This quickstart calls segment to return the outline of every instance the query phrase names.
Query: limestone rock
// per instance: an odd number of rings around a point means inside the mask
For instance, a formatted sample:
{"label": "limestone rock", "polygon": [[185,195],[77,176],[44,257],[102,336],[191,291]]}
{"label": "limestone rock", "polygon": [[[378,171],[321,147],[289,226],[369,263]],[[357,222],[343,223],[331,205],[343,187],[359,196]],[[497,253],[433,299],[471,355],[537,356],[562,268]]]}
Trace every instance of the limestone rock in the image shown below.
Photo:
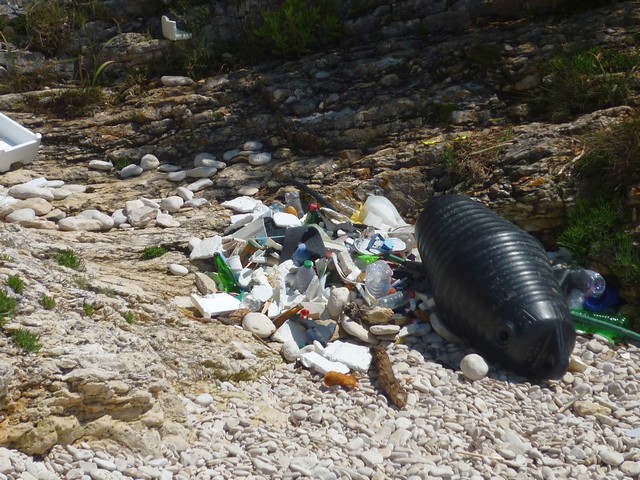
{"label": "limestone rock", "polygon": [[468,354],[461,360],[460,367],[463,373],[468,379],[473,380],[478,380],[483,378],[487,375],[489,368],[486,362],[480,355],[476,354]]}
{"label": "limestone rock", "polygon": [[101,231],[103,228],[103,224],[100,220],[79,216],[74,217],[67,217],[63,219],[58,222],[58,226],[60,230],[67,231]]}
{"label": "limestone rock", "polygon": [[262,338],[269,338],[276,330],[276,328],[272,321],[264,314],[257,312],[250,312],[242,319],[242,327],[246,330],[257,335]]}
{"label": "limestone rock", "polygon": [[142,157],[140,163],[140,167],[145,171],[154,170],[158,168],[160,164],[159,160],[155,155],[151,154],[147,154]]}

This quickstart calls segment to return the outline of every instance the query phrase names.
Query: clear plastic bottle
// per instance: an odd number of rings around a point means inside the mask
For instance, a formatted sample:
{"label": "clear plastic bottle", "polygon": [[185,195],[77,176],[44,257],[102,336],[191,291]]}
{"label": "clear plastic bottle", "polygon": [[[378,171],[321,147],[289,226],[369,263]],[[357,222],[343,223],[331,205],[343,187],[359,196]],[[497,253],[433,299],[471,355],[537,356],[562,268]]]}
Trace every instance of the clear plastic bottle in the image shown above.
{"label": "clear plastic bottle", "polygon": [[390,292],[391,287],[393,271],[385,261],[379,260],[367,266],[365,280],[365,286],[370,295],[377,299],[385,296]]}
{"label": "clear plastic bottle", "polygon": [[606,281],[600,274],[594,271],[586,269],[575,269],[569,271],[569,281],[572,287],[582,291],[585,297],[599,297],[604,294],[606,287]]}
{"label": "clear plastic bottle", "polygon": [[300,200],[300,196],[298,191],[290,191],[285,193],[285,201],[287,205],[293,207],[297,211],[297,215],[299,218],[303,215],[304,211]]}
{"label": "clear plastic bottle", "polygon": [[299,292],[304,293],[309,286],[312,281],[317,275],[315,271],[313,262],[310,260],[305,260],[302,266],[298,270],[295,277],[294,288]]}
{"label": "clear plastic bottle", "polygon": [[410,302],[410,301],[414,296],[413,292],[408,290],[404,290],[402,291],[397,291],[391,294],[382,297],[377,299],[377,306],[393,309],[398,308]]}
{"label": "clear plastic bottle", "polygon": [[299,267],[303,265],[304,262],[310,258],[310,254],[308,251],[307,246],[303,243],[299,243],[297,248],[292,255],[293,264]]}
{"label": "clear plastic bottle", "polygon": [[262,306],[262,302],[255,297],[249,293],[244,293],[241,300],[241,303],[243,307],[248,309],[253,312],[256,312],[260,310]]}

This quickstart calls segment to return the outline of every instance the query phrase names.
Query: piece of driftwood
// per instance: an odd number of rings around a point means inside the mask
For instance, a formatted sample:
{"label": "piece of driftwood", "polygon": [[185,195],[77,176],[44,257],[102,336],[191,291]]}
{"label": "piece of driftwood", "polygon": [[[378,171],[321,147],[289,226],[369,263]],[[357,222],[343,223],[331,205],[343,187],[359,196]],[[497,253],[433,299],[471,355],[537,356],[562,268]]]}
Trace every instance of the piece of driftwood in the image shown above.
{"label": "piece of driftwood", "polygon": [[383,391],[391,402],[402,409],[407,403],[407,393],[395,376],[387,353],[384,347],[380,345],[372,347],[373,366],[377,370],[379,383]]}

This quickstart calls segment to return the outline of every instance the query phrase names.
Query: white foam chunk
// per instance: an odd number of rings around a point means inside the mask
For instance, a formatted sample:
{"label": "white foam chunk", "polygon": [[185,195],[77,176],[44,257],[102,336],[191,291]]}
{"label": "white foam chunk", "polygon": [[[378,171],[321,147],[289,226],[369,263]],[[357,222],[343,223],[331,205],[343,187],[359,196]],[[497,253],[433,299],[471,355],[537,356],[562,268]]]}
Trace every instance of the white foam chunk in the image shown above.
{"label": "white foam chunk", "polygon": [[336,340],[328,345],[325,349],[324,355],[330,360],[344,364],[353,370],[364,373],[368,371],[372,361],[372,356],[369,347]]}
{"label": "white foam chunk", "polygon": [[204,296],[200,296],[195,294],[190,295],[193,304],[198,310],[204,318],[209,318],[213,315],[230,312],[239,309],[241,306],[241,302],[235,297],[226,293],[215,293]]}
{"label": "white foam chunk", "polygon": [[300,356],[300,360],[305,367],[312,369],[321,374],[324,374],[330,371],[336,371],[344,374],[349,373],[350,369],[345,364],[338,362],[330,361],[314,351],[302,353]]}

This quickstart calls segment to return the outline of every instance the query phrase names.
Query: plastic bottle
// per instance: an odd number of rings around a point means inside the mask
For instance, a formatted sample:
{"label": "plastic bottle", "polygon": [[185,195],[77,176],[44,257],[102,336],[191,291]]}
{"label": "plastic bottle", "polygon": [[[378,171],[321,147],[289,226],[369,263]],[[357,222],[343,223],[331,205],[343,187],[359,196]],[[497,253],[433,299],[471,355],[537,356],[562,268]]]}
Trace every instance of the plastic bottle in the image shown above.
{"label": "plastic bottle", "polygon": [[308,251],[307,246],[303,243],[299,243],[297,248],[292,255],[293,264],[299,267],[303,265],[304,262],[310,258],[310,254]]}
{"label": "plastic bottle", "polygon": [[216,253],[214,257],[215,262],[217,266],[217,271],[221,289],[225,292],[240,292],[240,289],[236,281],[235,277],[233,273],[229,267],[223,254],[221,253]]}
{"label": "plastic bottle", "polygon": [[386,262],[381,260],[379,260],[367,266],[366,270],[365,283],[366,288],[370,295],[377,299],[387,295],[391,287],[392,277],[393,272]]}
{"label": "plastic bottle", "polygon": [[377,299],[377,306],[393,309],[398,308],[410,302],[410,301],[414,296],[414,292],[407,290],[397,291],[391,294],[382,297]]}
{"label": "plastic bottle", "polygon": [[569,293],[567,297],[567,304],[570,309],[580,309],[583,307],[584,299],[584,295],[582,291],[577,289],[572,289]]}
{"label": "plastic bottle", "polygon": [[300,196],[298,191],[290,191],[285,193],[285,201],[287,205],[293,207],[296,211],[298,217],[302,216],[304,211],[300,200]]}
{"label": "plastic bottle", "polygon": [[294,284],[294,288],[299,292],[304,293],[312,281],[317,275],[315,271],[313,262],[310,260],[305,260],[302,266],[297,271]]}
{"label": "plastic bottle", "polygon": [[314,203],[310,205],[310,208],[304,223],[309,225],[312,224],[319,224],[320,222],[320,218],[318,210],[318,205]]}
{"label": "plastic bottle", "polygon": [[244,293],[242,296],[241,303],[243,307],[248,309],[253,312],[256,312],[260,310],[262,306],[262,302],[255,297],[249,293]]}
{"label": "plastic bottle", "polygon": [[599,297],[604,294],[606,287],[606,282],[600,274],[594,271],[586,269],[574,269],[569,271],[568,279],[572,287],[581,290],[585,297]]}

